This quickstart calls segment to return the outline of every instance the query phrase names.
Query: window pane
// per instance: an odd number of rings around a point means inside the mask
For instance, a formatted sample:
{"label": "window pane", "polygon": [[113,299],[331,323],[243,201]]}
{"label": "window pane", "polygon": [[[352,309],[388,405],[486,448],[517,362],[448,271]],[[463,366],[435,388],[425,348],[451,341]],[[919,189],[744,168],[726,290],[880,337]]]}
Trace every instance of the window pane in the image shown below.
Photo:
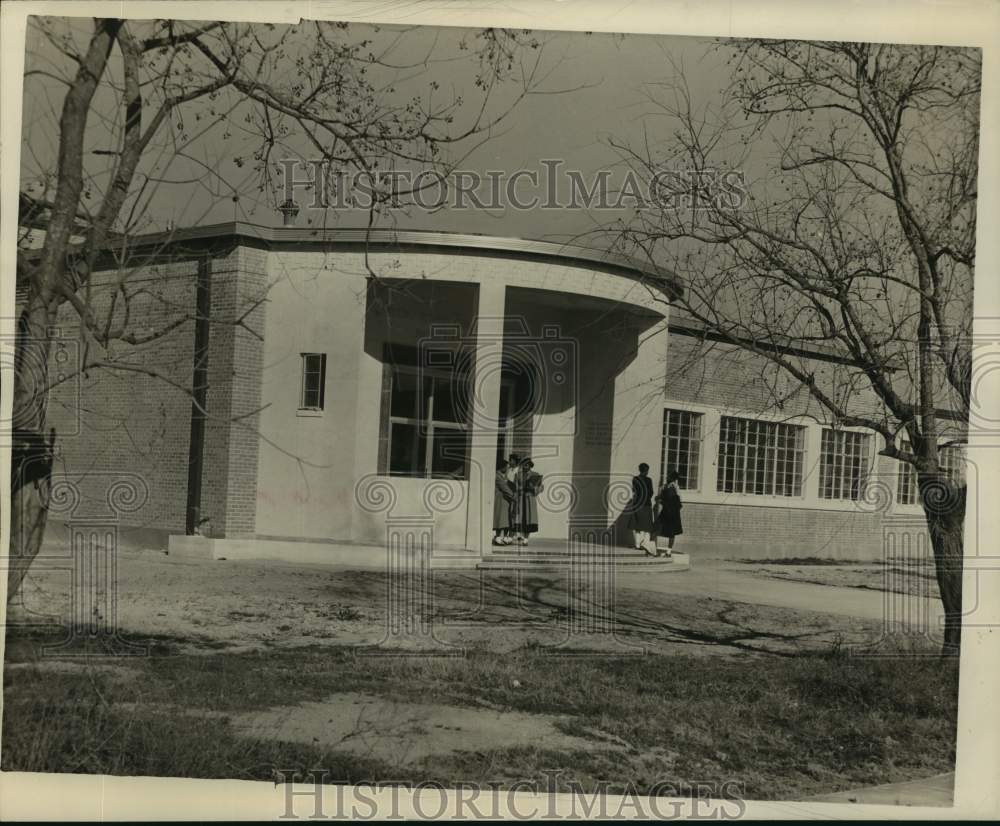
{"label": "window pane", "polygon": [[[904,505],[911,505],[915,503],[916,480],[915,469],[911,463],[900,461],[899,468],[897,494],[897,503]],[[901,448],[908,451],[909,446],[905,443]]]}
{"label": "window pane", "polygon": [[447,428],[435,425],[433,433],[432,464],[432,477],[465,478],[468,452],[468,434],[464,429],[452,428]]}
{"label": "window pane", "polygon": [[678,485],[681,489],[692,490],[697,488],[701,443],[700,414],[690,412],[666,409],[664,413],[661,464],[661,483],[665,481],[667,473],[672,470],[676,470],[679,476]]}
{"label": "window pane", "polygon": [[390,412],[390,416],[415,419],[419,418],[419,407],[420,397],[418,380],[419,376],[414,372],[394,368]]}
{"label": "window pane", "polygon": [[390,428],[390,446],[389,471],[391,475],[416,476],[424,476],[426,467],[425,455],[426,451],[426,437],[422,434],[418,425],[410,423],[392,422]]}
{"label": "window pane", "polygon": [[718,491],[764,495],[801,496],[801,478],[803,462],[804,430],[801,426],[731,417],[721,417],[717,485]]}
{"label": "window pane", "polygon": [[461,423],[465,421],[462,415],[462,406],[458,382],[451,377],[433,377],[433,420],[438,422]]}
{"label": "window pane", "polygon": [[325,354],[302,354],[302,379],[300,397],[300,404],[301,408],[322,409],[323,405],[323,393],[325,377]]}
{"label": "window pane", "polygon": [[869,459],[869,439],[868,434],[824,429],[821,440],[820,494],[822,498],[857,500],[861,498],[867,479]]}

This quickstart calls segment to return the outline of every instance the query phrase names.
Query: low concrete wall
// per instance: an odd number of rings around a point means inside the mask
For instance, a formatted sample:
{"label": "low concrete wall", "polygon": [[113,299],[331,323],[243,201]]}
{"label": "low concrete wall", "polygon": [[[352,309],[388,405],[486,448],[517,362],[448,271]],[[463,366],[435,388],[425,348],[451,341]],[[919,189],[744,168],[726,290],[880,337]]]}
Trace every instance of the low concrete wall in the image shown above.
{"label": "low concrete wall", "polygon": [[[168,546],[168,542],[172,535],[169,529],[149,527],[141,527],[117,524],[109,519],[108,527],[113,527],[117,533],[118,547],[136,550],[148,549],[153,550],[165,550]],[[51,518],[46,523],[44,542],[48,545],[58,546],[69,544],[69,526],[66,520]]]}

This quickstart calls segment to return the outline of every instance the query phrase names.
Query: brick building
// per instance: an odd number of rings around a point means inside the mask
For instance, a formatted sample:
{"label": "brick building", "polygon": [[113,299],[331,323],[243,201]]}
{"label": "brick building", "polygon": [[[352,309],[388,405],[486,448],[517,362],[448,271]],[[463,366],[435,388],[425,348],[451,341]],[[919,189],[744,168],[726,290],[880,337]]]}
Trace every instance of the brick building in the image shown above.
{"label": "brick building", "polygon": [[[804,557],[879,558],[896,526],[922,533],[911,470],[879,454],[876,436],[858,429],[831,427],[801,388],[784,387],[746,352],[706,339],[697,327],[670,314],[670,297],[681,288],[670,275],[589,250],[546,243],[441,233],[266,228],[236,223],[132,239],[127,253],[114,250],[92,282],[92,304],[120,338],[106,350],[85,346],[71,308],[65,308],[54,358],[49,417],[58,434],[58,466],[82,494],[73,518],[104,510],[107,482],[124,473],[143,489],[120,524],[143,542],[230,559],[238,556],[379,563],[388,525],[424,525],[432,533],[434,553],[454,565],[474,564],[489,547],[495,462],[510,451],[532,456],[547,484],[540,501],[540,538],[563,542],[576,526],[610,525],[620,532],[634,468],[645,460],[656,480],[668,466],[681,472],[686,551],[739,558]],[[837,358],[816,350],[817,375]],[[83,358],[104,364],[79,374],[71,367]]]}

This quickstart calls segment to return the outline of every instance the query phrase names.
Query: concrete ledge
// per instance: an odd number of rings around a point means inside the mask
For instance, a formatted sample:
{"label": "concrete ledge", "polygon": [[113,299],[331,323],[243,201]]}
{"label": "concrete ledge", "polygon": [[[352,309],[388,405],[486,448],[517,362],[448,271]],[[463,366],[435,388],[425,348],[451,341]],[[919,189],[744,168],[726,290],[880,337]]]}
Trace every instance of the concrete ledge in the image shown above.
{"label": "concrete ledge", "polygon": [[[170,529],[131,526],[109,521],[108,526],[115,531],[119,548],[136,549],[166,549],[171,535]],[[70,534],[69,527],[73,520],[57,519],[49,519],[46,524],[45,539],[47,543],[66,545],[69,541]]]}
{"label": "concrete ledge", "polygon": [[[169,539],[168,554],[184,558],[243,561],[250,560],[330,565],[385,570],[387,563],[386,550],[382,546],[323,542],[226,538],[213,538],[201,536],[171,535]],[[480,555],[471,551],[443,550],[432,554],[431,569],[447,568],[474,569],[481,559]]]}
{"label": "concrete ledge", "polygon": [[187,558],[205,559],[210,560],[216,558],[213,554],[213,540],[204,536],[170,535],[168,539],[167,551],[169,555]]}

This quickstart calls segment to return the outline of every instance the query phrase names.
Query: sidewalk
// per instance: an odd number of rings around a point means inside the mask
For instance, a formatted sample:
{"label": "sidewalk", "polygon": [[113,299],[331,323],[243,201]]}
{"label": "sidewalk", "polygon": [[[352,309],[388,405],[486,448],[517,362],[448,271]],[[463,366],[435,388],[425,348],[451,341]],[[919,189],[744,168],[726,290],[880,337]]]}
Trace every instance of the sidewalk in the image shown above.
{"label": "sidewalk", "polygon": [[951,772],[922,779],[899,783],[870,787],[807,798],[811,802],[851,803],[883,805],[910,806],[947,807],[953,806],[955,775]]}
{"label": "sidewalk", "polygon": [[[679,594],[714,598],[746,603],[833,614],[868,620],[882,621],[886,616],[886,602],[888,598],[902,600],[916,607],[917,599],[887,594],[881,591],[805,583],[754,576],[747,566],[722,560],[692,558],[690,570],[678,576],[639,575],[626,572],[616,573],[618,587],[667,594]],[[943,611],[939,600],[926,600],[927,615],[934,624]]]}

